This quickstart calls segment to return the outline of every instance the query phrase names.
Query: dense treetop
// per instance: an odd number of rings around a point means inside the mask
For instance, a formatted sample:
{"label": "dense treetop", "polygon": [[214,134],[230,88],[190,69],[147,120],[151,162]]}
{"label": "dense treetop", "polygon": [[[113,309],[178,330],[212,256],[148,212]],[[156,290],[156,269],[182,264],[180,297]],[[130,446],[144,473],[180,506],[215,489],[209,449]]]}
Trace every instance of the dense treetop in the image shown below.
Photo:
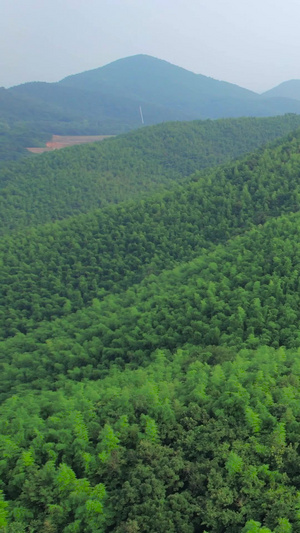
{"label": "dense treetop", "polygon": [[78,383],[69,380],[61,383],[58,391],[43,391],[38,395],[30,392],[8,399],[1,406],[1,478],[8,504],[3,501],[1,519],[7,533],[26,532],[30,523],[31,530],[38,532],[125,532],[187,533],[210,531],[281,533],[299,531],[299,466],[297,446],[299,439],[299,353],[293,350],[262,348],[256,351],[244,350],[238,353],[212,347],[205,350],[192,346],[187,350],[179,350],[171,357],[162,349],[153,354],[153,363],[145,369],[119,371],[114,370],[102,381]]}

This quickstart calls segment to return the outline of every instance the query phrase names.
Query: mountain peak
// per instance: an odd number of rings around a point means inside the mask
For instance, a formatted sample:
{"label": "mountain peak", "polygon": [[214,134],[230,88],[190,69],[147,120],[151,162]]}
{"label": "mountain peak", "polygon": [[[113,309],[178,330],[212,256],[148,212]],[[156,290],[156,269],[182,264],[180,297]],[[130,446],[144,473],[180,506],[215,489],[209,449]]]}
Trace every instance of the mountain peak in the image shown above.
{"label": "mountain peak", "polygon": [[277,86],[269,90],[262,94],[263,97],[275,97],[288,98],[296,100],[300,100],[300,79],[290,79],[292,80],[285,81],[281,83]]}
{"label": "mountain peak", "polygon": [[101,91],[115,95],[121,95],[136,99],[141,103],[148,102],[170,107],[175,105],[177,109],[185,108],[189,114],[192,108],[199,108],[193,118],[205,118],[211,116],[207,111],[207,104],[203,105],[203,98],[211,100],[218,99],[236,98],[242,100],[249,98],[258,98],[257,94],[230,83],[218,81],[203,75],[197,74],[163,60],[144,54],[140,54],[119,59],[102,67],[65,78],[59,84],[66,85],[92,91]]}

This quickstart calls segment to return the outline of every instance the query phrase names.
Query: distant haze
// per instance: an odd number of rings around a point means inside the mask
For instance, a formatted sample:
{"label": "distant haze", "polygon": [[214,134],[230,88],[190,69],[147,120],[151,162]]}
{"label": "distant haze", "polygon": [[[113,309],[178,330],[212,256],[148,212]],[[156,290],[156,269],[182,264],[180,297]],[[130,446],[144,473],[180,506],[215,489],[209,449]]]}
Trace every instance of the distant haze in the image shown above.
{"label": "distant haze", "polygon": [[299,35],[300,3],[295,0],[255,0],[251,2],[244,0],[148,0],[43,0],[3,0],[1,8],[0,35],[0,86],[7,87],[29,81],[57,81],[68,75],[99,67],[119,58],[137,54],[147,54],[163,59],[192,71],[221,80],[228,81],[260,93],[290,79],[300,79],[300,42]]}

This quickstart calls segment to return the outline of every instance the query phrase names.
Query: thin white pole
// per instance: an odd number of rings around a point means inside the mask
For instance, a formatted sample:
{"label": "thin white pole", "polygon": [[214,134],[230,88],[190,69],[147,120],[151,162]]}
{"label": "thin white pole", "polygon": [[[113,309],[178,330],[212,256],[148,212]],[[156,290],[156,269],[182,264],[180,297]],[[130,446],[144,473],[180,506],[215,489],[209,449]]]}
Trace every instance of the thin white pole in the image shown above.
{"label": "thin white pole", "polygon": [[142,111],[142,107],[140,105],[139,107],[141,119],[142,124],[144,124],[144,120]]}

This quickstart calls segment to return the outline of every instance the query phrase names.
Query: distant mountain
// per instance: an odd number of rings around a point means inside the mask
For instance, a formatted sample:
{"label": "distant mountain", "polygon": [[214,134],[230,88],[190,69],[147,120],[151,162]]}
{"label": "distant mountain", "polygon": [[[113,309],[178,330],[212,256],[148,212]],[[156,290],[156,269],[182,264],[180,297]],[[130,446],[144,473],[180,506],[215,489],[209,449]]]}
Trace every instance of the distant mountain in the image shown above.
{"label": "distant mountain", "polygon": [[294,79],[296,80],[292,80],[286,81],[275,87],[263,93],[261,97],[283,98],[287,98],[296,100],[300,100],[300,80]]}
{"label": "distant mountain", "polygon": [[[182,114],[186,114],[186,119],[235,117],[242,116],[268,116],[293,112],[300,113],[299,103],[291,99],[284,100],[270,101],[254,92],[232,84],[191,72],[162,60],[145,55],[138,55],[118,60],[103,67],[64,78],[59,84],[70,87],[93,92],[105,92],[117,98],[126,97],[136,101],[136,105],[144,105],[149,102],[171,110],[178,114],[177,120],[182,120]],[[150,118],[144,113],[146,124]]]}
{"label": "distant mountain", "polygon": [[[67,77],[57,83],[34,82],[0,90],[0,122],[10,130],[10,146],[7,153],[7,146],[0,137],[0,160],[7,157],[8,152],[14,152],[14,146],[21,152],[21,148],[33,142],[28,140],[36,136],[36,132],[40,132],[40,139],[53,134],[79,135],[118,134],[146,125],[178,120],[211,119],[247,116],[272,116],[290,113],[300,114],[300,100],[293,98],[294,94],[274,94],[272,99],[269,94],[260,95],[236,85],[193,73],[162,60],[145,55],[138,55],[118,60],[103,67]],[[15,127],[21,127],[27,132],[21,140],[15,133]]]}
{"label": "distant mountain", "polygon": [[267,116],[289,112],[300,112],[300,103],[292,100],[272,102],[251,91],[232,84],[196,74],[162,60],[145,55],[137,55],[118,60],[103,67],[67,77],[57,83],[29,83],[11,88],[8,92],[18,98],[52,107],[56,112],[60,109],[65,121],[84,119],[97,121],[104,131],[114,123],[115,128],[114,134],[142,125],[139,109],[141,105],[146,125],[164,121],[245,116]]}
{"label": "distant mountain", "polygon": [[174,107],[178,110],[194,113],[198,111],[203,113],[203,101],[219,98],[223,100],[235,98],[245,100],[258,97],[255,93],[226,82],[218,81],[202,75],[198,75],[162,60],[145,55],[138,55],[118,60],[103,67],[76,75],[70,76],[62,80],[60,84],[65,86],[79,88],[91,91],[104,91],[118,97],[126,95],[131,98],[142,102],[149,102],[169,107]]}

